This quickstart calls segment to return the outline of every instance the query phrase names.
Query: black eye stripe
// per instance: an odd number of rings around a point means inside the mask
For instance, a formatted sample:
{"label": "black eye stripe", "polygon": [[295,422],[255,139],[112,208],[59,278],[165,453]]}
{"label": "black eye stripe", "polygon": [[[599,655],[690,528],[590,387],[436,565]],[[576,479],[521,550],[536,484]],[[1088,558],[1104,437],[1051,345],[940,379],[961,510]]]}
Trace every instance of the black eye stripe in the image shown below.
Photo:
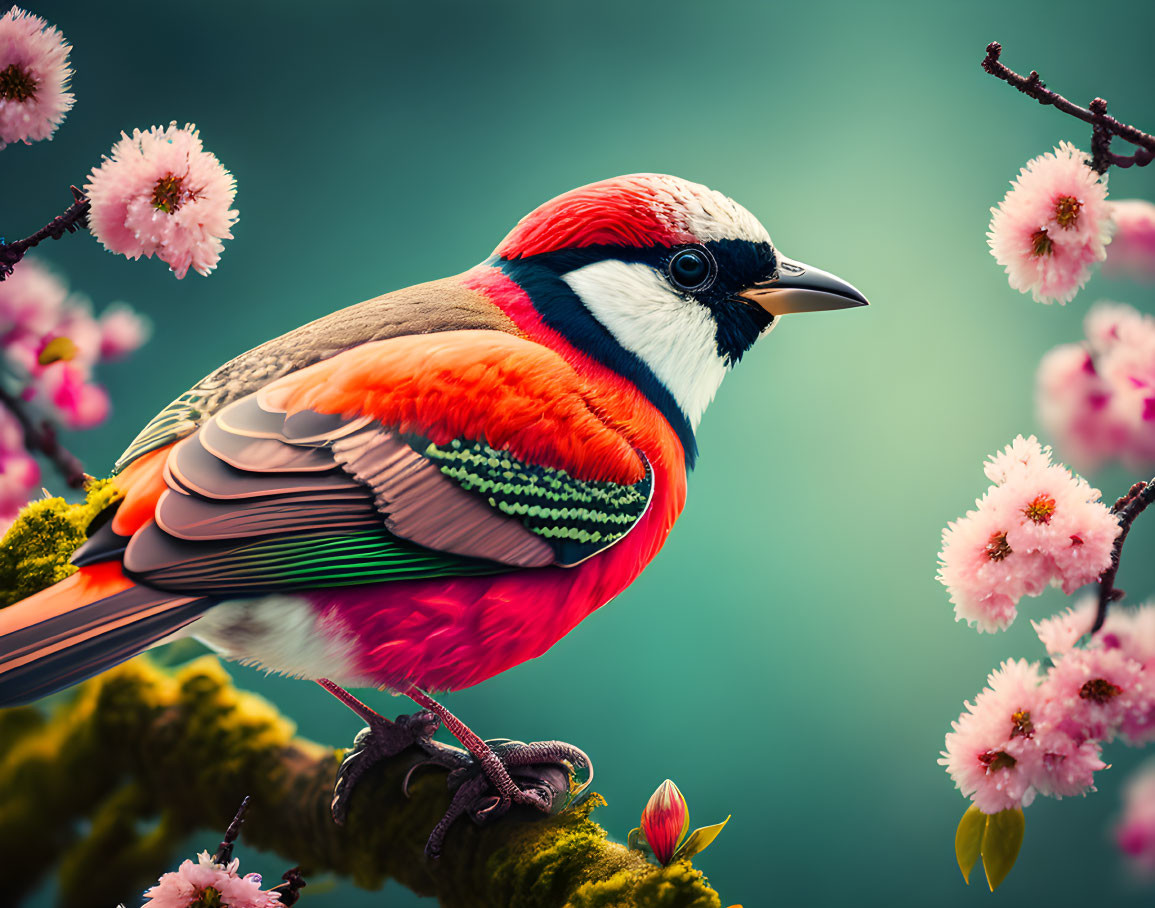
{"label": "black eye stripe", "polygon": [[717,265],[711,253],[705,247],[695,246],[679,250],[670,258],[667,268],[671,281],[682,290],[691,291],[699,291],[709,287],[717,273]]}

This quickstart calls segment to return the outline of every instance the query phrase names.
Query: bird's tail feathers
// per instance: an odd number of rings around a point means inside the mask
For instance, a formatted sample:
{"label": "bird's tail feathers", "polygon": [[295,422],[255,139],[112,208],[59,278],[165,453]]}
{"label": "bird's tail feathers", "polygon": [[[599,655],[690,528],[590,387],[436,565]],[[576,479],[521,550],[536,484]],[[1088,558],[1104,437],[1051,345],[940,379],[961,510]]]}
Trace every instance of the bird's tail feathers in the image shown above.
{"label": "bird's tail feathers", "polygon": [[182,596],[135,584],[124,575],[118,562],[108,562],[87,566],[68,578],[36,594],[0,610],[0,707],[12,706],[45,696],[92,676],[134,656],[193,621],[213,603],[209,599]]}

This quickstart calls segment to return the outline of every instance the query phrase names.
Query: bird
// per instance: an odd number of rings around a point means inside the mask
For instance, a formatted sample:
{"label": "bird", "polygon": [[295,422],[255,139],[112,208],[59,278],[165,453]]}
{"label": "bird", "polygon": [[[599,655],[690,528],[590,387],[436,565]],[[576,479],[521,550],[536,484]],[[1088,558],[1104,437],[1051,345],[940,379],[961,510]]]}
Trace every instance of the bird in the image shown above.
{"label": "bird", "polygon": [[[459,814],[499,815],[514,803],[552,810],[549,786],[527,766],[592,767],[582,750],[559,742],[484,741],[430,695],[467,688],[541,654],[631,584],[658,553],[684,506],[701,417],[728,371],[786,315],[866,306],[862,292],[836,276],[782,255],[757,217],[717,190],[669,175],[641,173],[603,180],[560,194],[522,218],[488,258],[462,274],[397,290],[332,313],[233,358],[173,401],[142,429],[113,467],[117,502],[97,516],[72,558],[75,574],[0,611],[0,706],[29,702],[86,679],[160,643],[191,635],[227,658],[321,684],[369,722],[344,760],[334,793],[334,817],[343,820],[355,783],[373,763],[414,743],[456,775],[458,793],[426,850],[438,854],[448,824]],[[349,687],[385,689],[411,697],[422,711],[390,722],[347,691]],[[441,723],[464,747],[455,749],[431,740]]]}

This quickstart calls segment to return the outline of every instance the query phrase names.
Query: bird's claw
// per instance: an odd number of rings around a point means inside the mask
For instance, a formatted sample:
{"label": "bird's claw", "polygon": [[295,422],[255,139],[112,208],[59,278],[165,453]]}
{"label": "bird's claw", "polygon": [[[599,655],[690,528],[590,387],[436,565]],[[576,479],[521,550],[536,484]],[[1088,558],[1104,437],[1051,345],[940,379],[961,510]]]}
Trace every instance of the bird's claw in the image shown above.
{"label": "bird's claw", "polygon": [[370,715],[367,719],[369,725],[358,733],[351,748],[347,751],[338,770],[331,805],[331,812],[335,823],[343,824],[348,814],[350,796],[357,783],[367,770],[380,761],[396,755],[412,745],[424,746],[432,742],[432,736],[440,725],[440,719],[431,712],[424,710],[411,715],[401,715],[393,723],[381,716]]}
{"label": "bird's claw", "polygon": [[[478,825],[488,824],[507,814],[514,805],[524,806],[543,814],[558,813],[586,791],[592,780],[592,763],[587,755],[577,747],[557,741],[528,743],[499,739],[485,742],[500,762],[515,788],[508,796],[502,794],[500,780],[490,778],[482,764],[466,751],[434,742],[423,746],[429,758],[416,766],[438,765],[451,770],[447,780],[452,796],[449,808],[428,839],[425,850],[428,857],[438,858],[448,830],[461,815],[467,815]],[[571,774],[582,769],[587,771],[587,780],[575,790],[570,784]]]}
{"label": "bird's claw", "polygon": [[[593,768],[589,757],[577,747],[558,741],[527,743],[500,738],[484,742],[497,760],[486,767],[468,751],[432,740],[441,720],[432,712],[423,711],[410,715],[402,715],[392,722],[376,714],[365,716],[370,725],[359,732],[338,769],[331,806],[332,818],[341,825],[347,817],[350,798],[357,783],[372,766],[415,745],[426,757],[412,766],[401,782],[406,796],[413,773],[424,766],[436,766],[448,770],[447,784],[452,795],[448,810],[428,837],[425,852],[431,859],[439,856],[448,829],[463,814],[481,826],[505,816],[515,804],[543,814],[557,813],[583,795],[593,780]],[[588,776],[580,787],[571,786],[571,775],[584,769]]]}

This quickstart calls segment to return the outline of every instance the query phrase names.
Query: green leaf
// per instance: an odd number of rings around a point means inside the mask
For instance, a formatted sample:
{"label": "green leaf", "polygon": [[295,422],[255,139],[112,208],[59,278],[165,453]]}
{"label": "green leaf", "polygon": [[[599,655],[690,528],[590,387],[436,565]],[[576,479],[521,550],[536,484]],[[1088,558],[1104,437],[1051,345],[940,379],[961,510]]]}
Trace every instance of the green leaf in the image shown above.
{"label": "green leaf", "polygon": [[635,827],[628,833],[627,844],[629,850],[640,850],[639,839],[641,838],[642,834],[640,827]]}
{"label": "green leaf", "polygon": [[955,838],[955,848],[957,861],[965,881],[969,886],[969,876],[980,856],[980,852],[988,817],[972,803],[964,813],[958,825]]}
{"label": "green leaf", "polygon": [[981,846],[981,855],[989,887],[992,892],[1002,883],[1014,865],[1021,847],[1025,830],[1025,819],[1021,809],[1008,809],[987,817],[986,827]]}
{"label": "green leaf", "polygon": [[692,832],[671,858],[671,862],[678,860],[688,860],[709,846],[729,821],[732,816],[729,816],[721,823],[696,829]]}

